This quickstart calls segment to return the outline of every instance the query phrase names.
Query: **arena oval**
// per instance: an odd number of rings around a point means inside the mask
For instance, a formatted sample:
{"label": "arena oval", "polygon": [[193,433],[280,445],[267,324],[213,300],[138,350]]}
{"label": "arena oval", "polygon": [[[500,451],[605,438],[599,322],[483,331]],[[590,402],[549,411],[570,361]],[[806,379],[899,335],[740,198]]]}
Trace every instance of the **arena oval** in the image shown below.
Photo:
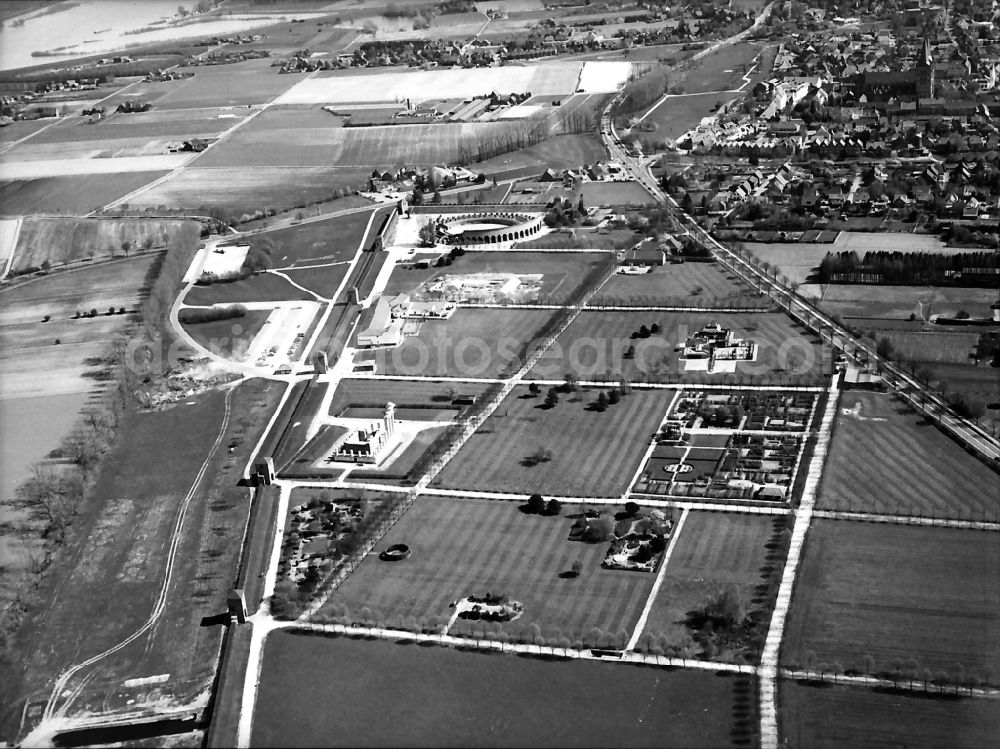
{"label": "arena oval", "polygon": [[544,214],[502,213],[497,212],[461,215],[442,219],[441,223],[445,226],[449,243],[454,244],[492,244],[519,241],[538,234],[542,230]]}

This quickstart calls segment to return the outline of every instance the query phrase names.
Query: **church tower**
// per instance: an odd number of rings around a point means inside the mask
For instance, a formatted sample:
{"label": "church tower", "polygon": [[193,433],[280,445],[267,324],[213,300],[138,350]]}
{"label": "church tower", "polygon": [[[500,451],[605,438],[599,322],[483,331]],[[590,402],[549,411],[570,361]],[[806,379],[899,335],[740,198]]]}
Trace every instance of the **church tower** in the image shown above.
{"label": "church tower", "polygon": [[923,43],[923,49],[919,61],[917,69],[917,96],[920,98],[933,98],[935,90],[935,77],[933,53],[928,39],[925,35]]}

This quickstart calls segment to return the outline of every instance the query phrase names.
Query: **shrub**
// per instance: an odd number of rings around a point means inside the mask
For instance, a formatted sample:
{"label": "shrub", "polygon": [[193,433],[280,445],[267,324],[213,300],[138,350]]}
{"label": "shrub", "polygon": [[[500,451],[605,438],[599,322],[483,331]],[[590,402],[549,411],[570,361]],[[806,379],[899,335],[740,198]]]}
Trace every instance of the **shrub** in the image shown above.
{"label": "shrub", "polygon": [[203,309],[197,308],[184,308],[179,311],[178,319],[182,324],[196,324],[243,317],[248,310],[242,303]]}
{"label": "shrub", "polygon": [[536,493],[531,495],[528,500],[526,507],[527,512],[534,514],[542,513],[546,509],[546,504],[544,499],[541,495]]}

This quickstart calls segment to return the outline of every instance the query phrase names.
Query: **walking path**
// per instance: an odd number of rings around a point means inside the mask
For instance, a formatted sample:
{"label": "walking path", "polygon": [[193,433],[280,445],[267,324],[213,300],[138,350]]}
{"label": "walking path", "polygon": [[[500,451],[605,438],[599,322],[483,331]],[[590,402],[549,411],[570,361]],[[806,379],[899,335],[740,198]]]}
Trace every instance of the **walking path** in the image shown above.
{"label": "walking path", "polygon": [[796,573],[801,557],[807,532],[812,518],[814,505],[831,436],[832,426],[839,402],[838,375],[835,375],[830,387],[829,396],[818,433],[814,454],[810,463],[799,506],[795,511],[795,521],[789,548],[758,671],[760,696],[761,749],[777,749],[779,742],[777,720],[777,687],[778,661],[786,617],[791,602]]}
{"label": "walking path", "polygon": [[859,521],[961,529],[976,529],[996,532],[1000,531],[1000,522],[992,521],[981,521],[927,517],[886,513],[878,513],[832,510],[815,510],[812,515],[819,518],[852,521]]}
{"label": "walking path", "polygon": [[681,531],[689,513],[686,507],[672,530],[670,542],[662,557],[659,570],[644,607],[631,637],[625,649],[629,651],[634,651],[640,636],[645,627],[649,615],[666,573],[667,565],[675,547]]}

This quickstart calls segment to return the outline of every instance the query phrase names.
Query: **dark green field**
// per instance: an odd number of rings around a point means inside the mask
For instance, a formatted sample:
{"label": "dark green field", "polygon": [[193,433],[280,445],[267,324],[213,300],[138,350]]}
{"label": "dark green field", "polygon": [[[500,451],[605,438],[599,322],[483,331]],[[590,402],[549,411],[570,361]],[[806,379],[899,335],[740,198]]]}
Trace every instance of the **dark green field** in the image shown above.
{"label": "dark green field", "polygon": [[[814,523],[808,535],[789,614],[781,656],[783,664],[835,668],[892,673],[898,664],[904,675],[912,670],[920,680],[929,669],[929,678],[941,678],[947,683],[970,678],[981,679],[993,674],[991,683],[995,683],[1000,661],[1000,588],[995,584],[1000,563],[1000,545],[994,532],[930,527],[918,527],[844,521],[822,520]],[[874,661],[866,665],[866,655]]]}
{"label": "dark green field", "polygon": [[184,298],[184,304],[196,306],[205,306],[224,303],[303,300],[314,301],[315,297],[291,284],[287,280],[273,273],[262,273],[237,281],[193,286]]}
{"label": "dark green field", "polygon": [[823,687],[801,682],[781,681],[779,696],[781,709],[779,716],[780,739],[791,746],[818,749],[838,749],[849,746],[921,749],[985,749],[995,746],[1000,730],[1000,705],[996,700],[974,699],[956,700],[830,685]]}
{"label": "dark green field", "polygon": [[589,747],[728,747],[742,737],[735,712],[755,690],[749,679],[702,672],[675,671],[591,662],[554,663],[512,656],[466,653],[453,650],[276,632],[267,639],[251,745],[266,746]]}

